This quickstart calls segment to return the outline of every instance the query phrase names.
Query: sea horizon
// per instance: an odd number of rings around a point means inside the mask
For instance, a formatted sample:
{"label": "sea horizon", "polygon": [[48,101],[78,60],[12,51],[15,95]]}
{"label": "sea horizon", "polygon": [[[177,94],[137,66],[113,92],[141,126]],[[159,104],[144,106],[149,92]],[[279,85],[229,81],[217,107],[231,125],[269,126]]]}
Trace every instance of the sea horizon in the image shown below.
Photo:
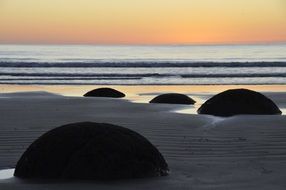
{"label": "sea horizon", "polygon": [[253,42],[249,41],[251,42],[224,42],[196,43],[84,43],[86,42],[76,43],[71,42],[63,43],[48,43],[44,42],[30,43],[23,42],[25,43],[15,43],[7,42],[9,43],[1,42],[0,41],[0,45],[5,45],[10,46],[8,45],[14,46],[12,45],[25,46],[246,46],[267,45],[286,45],[286,41],[263,41]]}

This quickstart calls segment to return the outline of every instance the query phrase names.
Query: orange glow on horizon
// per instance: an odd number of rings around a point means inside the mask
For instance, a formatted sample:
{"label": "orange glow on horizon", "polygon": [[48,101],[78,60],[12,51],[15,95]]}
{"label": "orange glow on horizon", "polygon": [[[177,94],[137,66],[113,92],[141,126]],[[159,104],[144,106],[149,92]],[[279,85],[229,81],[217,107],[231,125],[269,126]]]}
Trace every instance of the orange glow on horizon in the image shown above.
{"label": "orange glow on horizon", "polygon": [[38,43],[59,44],[63,43],[68,44],[91,44],[95,43],[104,44],[165,44],[220,43],[241,43],[286,42],[286,5],[285,0],[237,0],[146,0],[104,0],[106,1],[97,0],[0,0],[0,43]]}

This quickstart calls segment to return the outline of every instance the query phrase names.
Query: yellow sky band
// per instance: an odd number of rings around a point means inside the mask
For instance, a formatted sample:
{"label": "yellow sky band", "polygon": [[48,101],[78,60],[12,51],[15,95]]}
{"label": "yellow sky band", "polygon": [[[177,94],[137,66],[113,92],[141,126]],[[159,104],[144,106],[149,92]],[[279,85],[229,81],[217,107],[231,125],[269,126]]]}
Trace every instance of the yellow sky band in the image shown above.
{"label": "yellow sky band", "polygon": [[286,41],[286,5],[285,0],[175,0],[90,0],[0,0],[0,43],[90,43],[113,44],[169,44],[180,43],[184,44],[197,43],[247,43],[280,42]]}

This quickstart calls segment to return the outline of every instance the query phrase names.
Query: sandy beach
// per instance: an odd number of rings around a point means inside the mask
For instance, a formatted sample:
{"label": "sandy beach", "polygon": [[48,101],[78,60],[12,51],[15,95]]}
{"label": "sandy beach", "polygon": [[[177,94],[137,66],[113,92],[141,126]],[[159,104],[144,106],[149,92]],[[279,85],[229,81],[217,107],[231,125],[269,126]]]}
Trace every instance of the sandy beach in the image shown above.
{"label": "sandy beach", "polygon": [[[164,156],[170,167],[170,176],[164,177],[147,179],[114,181],[109,183],[88,181],[69,182],[49,181],[24,181],[13,177],[0,179],[0,189],[148,189],[272,189],[285,189],[286,163],[286,115],[276,116],[242,115],[225,118],[206,115],[199,115],[195,113],[199,105],[207,99],[218,92],[232,87],[228,86],[215,86],[211,88],[202,86],[150,87],[143,89],[139,87],[117,87],[123,91],[129,93],[126,99],[98,98],[86,98],[78,96],[84,91],[89,91],[89,87],[40,87],[20,90],[11,86],[1,85],[0,104],[0,169],[13,169],[24,150],[39,136],[53,128],[69,123],[85,121],[91,121],[116,124],[133,130],[144,136],[154,144]],[[147,104],[148,100],[157,94],[174,90],[188,94],[199,103],[194,106],[185,106],[162,104]],[[286,86],[254,86],[250,88],[262,92],[273,100],[285,114],[286,104]]]}

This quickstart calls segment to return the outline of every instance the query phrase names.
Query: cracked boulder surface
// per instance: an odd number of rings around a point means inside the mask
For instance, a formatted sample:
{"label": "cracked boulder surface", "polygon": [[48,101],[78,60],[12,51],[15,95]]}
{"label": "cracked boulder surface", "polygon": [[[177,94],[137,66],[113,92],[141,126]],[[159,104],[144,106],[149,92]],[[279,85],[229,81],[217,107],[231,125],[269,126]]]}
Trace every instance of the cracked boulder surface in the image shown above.
{"label": "cracked boulder surface", "polygon": [[196,103],[196,101],[186,95],[177,93],[169,93],[167,94],[163,94],[156,97],[149,102],[152,103],[156,103],[173,104],[179,104],[192,105]]}
{"label": "cracked boulder surface", "polygon": [[44,134],[31,144],[21,157],[17,164],[15,171],[14,176],[21,178],[32,179],[75,179],[98,180],[112,180],[121,179],[140,178],[162,176],[168,175],[168,166],[165,160],[157,148],[152,145],[146,138],[135,132],[126,128],[110,124],[86,122],[65,125],[54,129]]}
{"label": "cracked boulder surface", "polygon": [[122,98],[126,96],[125,94],[119,91],[112,88],[97,88],[99,89],[95,89],[90,91],[85,94],[84,93],[84,97],[101,97],[118,98]]}
{"label": "cracked boulder surface", "polygon": [[270,99],[262,94],[261,93],[246,89],[231,89],[218,94],[214,96],[208,100],[196,111],[200,114],[205,114],[217,116],[228,117],[236,115],[281,115],[282,113],[276,104]]}

